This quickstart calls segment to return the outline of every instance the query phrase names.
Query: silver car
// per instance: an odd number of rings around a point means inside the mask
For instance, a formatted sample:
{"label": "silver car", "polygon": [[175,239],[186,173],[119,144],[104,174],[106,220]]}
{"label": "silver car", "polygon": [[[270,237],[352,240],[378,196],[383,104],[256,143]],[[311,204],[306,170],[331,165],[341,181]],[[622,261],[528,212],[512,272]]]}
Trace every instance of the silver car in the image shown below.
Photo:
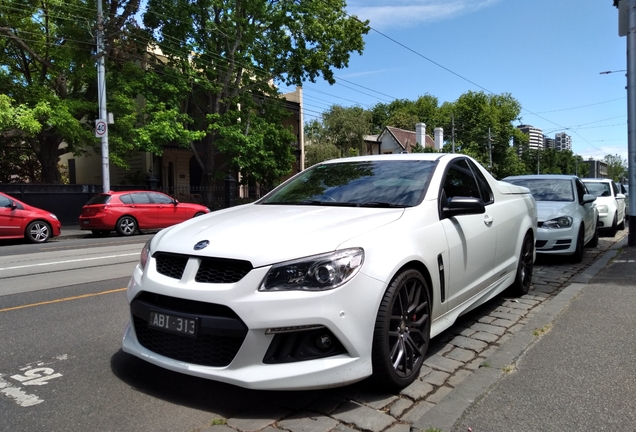
{"label": "silver car", "polygon": [[581,262],[585,246],[596,247],[598,243],[598,212],[594,203],[596,197],[588,193],[587,188],[577,176],[571,175],[526,175],[506,177],[503,181],[526,187],[530,190],[537,204],[538,218],[538,225],[536,245],[536,253],[558,255],[570,255],[574,262]]}

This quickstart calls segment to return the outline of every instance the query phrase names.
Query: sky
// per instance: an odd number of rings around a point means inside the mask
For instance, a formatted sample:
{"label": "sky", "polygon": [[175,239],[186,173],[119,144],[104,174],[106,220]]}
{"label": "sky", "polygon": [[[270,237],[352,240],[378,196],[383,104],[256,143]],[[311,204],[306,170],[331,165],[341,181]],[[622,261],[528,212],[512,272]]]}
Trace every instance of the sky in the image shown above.
{"label": "sky", "polygon": [[[395,99],[414,100],[425,94],[435,96],[440,102],[453,102],[468,91],[496,94],[508,93],[522,104],[521,122],[542,129],[545,135],[554,138],[555,133],[566,132],[572,137],[573,152],[586,158],[602,159],[607,154],[627,157],[626,38],[618,36],[618,11],[611,0],[348,0],[347,13],[370,20],[371,31],[365,37],[365,48],[362,55],[352,54],[348,68],[335,71],[337,83],[333,86],[321,79],[303,86],[304,122],[317,118],[333,105],[371,107],[379,102],[388,103]],[[611,74],[599,74],[604,71],[619,71]]]}

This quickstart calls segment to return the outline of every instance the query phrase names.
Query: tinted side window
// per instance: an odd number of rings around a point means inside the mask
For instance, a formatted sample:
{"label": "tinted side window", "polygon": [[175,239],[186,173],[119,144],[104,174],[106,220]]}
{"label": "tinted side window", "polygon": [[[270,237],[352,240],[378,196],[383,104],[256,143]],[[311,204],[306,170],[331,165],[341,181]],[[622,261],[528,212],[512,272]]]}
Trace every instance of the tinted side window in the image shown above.
{"label": "tinted side window", "polygon": [[121,202],[125,204],[132,204],[133,202],[131,195],[121,195],[120,198]]}
{"label": "tinted side window", "polygon": [[447,171],[444,186],[444,190],[446,194],[446,198],[449,200],[454,197],[468,197],[481,198],[478,186],[472,171],[469,166],[466,160],[460,160],[452,164]]}
{"label": "tinted side window", "polygon": [[587,189],[585,185],[578,179],[575,180],[575,181],[578,198],[579,203],[583,203],[583,195],[587,193]]}
{"label": "tinted side window", "polygon": [[617,186],[615,182],[611,182],[612,187],[614,194],[615,197],[618,193],[620,193]]}
{"label": "tinted side window", "polygon": [[0,207],[11,207],[11,201],[9,198],[2,196],[0,196]]}
{"label": "tinted side window", "polygon": [[472,169],[478,184],[480,191],[481,197],[485,205],[491,204],[494,200],[494,195],[490,186],[488,182],[482,173],[475,164],[470,161],[467,162]]}
{"label": "tinted side window", "polygon": [[132,200],[134,204],[150,204],[151,202],[148,196],[148,194],[144,193],[136,193],[128,195],[132,197]]}
{"label": "tinted side window", "polygon": [[172,204],[173,202],[172,198],[168,196],[158,193],[149,193],[150,196],[154,204]]}

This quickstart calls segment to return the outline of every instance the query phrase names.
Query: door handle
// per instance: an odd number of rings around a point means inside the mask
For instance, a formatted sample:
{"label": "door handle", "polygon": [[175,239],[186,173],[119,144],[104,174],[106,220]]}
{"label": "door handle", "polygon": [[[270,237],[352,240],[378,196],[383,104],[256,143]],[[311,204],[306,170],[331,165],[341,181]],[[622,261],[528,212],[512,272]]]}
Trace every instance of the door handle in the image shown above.
{"label": "door handle", "polygon": [[492,225],[494,219],[488,215],[485,215],[484,218],[484,224],[489,227]]}

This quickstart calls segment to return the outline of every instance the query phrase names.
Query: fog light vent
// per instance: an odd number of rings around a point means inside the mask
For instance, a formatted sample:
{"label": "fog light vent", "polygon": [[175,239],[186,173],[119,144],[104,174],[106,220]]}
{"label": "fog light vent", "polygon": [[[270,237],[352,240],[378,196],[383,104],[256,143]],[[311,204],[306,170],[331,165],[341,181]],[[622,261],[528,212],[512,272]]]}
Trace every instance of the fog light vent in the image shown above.
{"label": "fog light vent", "polygon": [[347,353],[346,349],[330,330],[322,326],[317,326],[318,328],[309,330],[291,331],[280,333],[276,333],[267,351],[263,360],[264,364],[277,364],[311,360],[333,356]]}

